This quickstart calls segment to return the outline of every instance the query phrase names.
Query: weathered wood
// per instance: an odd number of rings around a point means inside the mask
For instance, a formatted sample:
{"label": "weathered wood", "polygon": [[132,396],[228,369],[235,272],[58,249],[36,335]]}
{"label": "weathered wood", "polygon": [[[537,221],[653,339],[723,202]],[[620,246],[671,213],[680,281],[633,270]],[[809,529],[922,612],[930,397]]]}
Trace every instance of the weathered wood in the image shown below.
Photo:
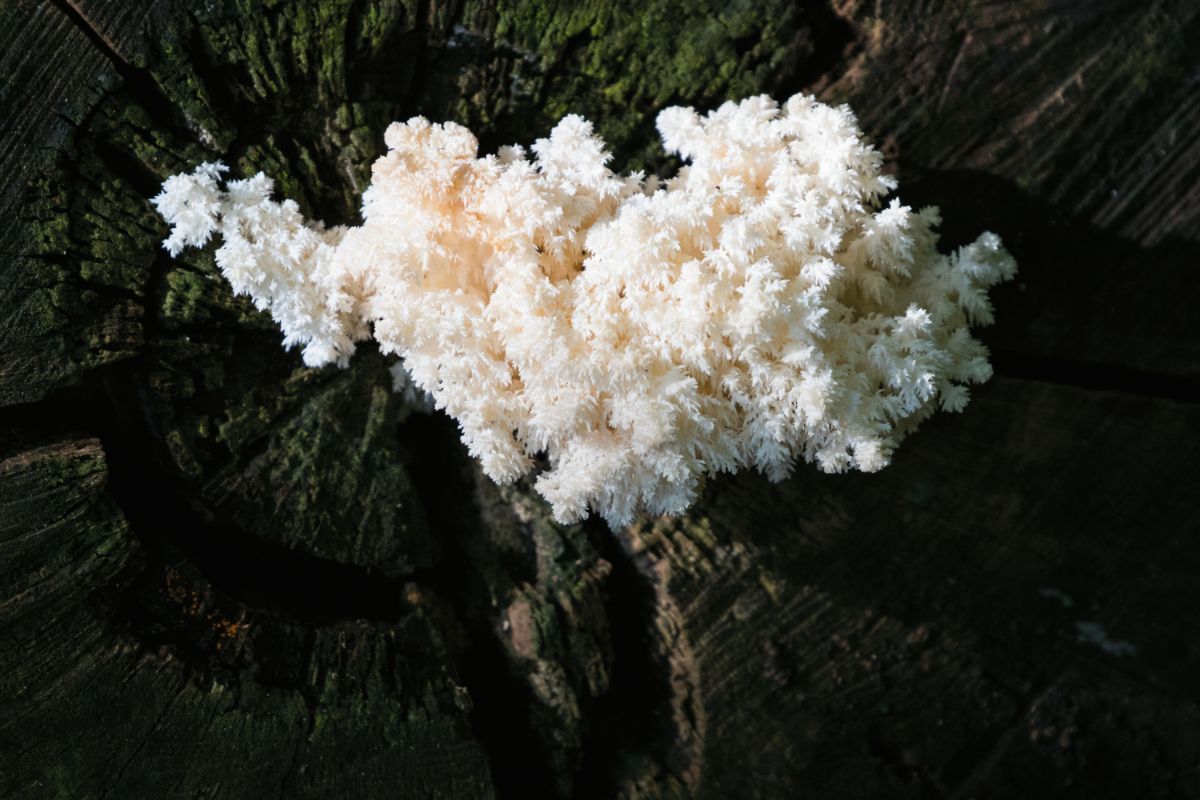
{"label": "weathered wood", "polygon": [[662,655],[682,677],[678,727],[703,772],[702,787],[709,796],[783,797],[788,786],[805,786],[817,796],[1085,797],[1186,796],[1200,790],[1200,746],[1200,672],[1195,671],[1200,625],[1186,610],[1200,601],[1196,572],[1200,522],[1190,501],[1200,413],[1194,405],[999,379],[978,393],[972,413],[930,421],[883,474],[830,478],[803,473],[779,485],[749,474],[713,484],[701,506],[684,520],[647,523],[622,534],[642,570],[657,583],[664,623],[676,632]]}
{"label": "weathered wood", "polygon": [[[983,4],[723,3],[334,2],[22,0],[0,8],[0,213],[0,471],[0,796],[797,797],[1184,797],[1200,795],[1200,630],[1190,611],[1200,600],[1200,521],[1190,497],[1198,445],[1194,262],[1200,257],[1200,106],[1195,98],[1200,11],[1186,0]],[[363,348],[347,371],[302,369],[270,320],[230,293],[203,251],[168,260],[157,246],[165,231],[147,201],[165,175],[220,157],[241,175],[264,169],[313,216],[351,222],[385,123],[418,113],[471,125],[486,148],[532,140],[568,110],[594,118],[622,167],[671,170],[654,143],[653,118],[661,107],[805,89],[850,105],[895,161],[905,202],[942,206],[948,245],[994,228],[1019,256],[1020,282],[997,293],[998,325],[987,332],[1000,378],[976,391],[966,414],[931,419],[880,475],[822,476],[805,466],[780,485],[749,474],[712,480],[694,513],[610,533],[602,524],[556,526],[527,483],[500,490],[481,476],[443,416],[403,416],[381,357]]]}
{"label": "weathered wood", "polygon": [[379,569],[382,573],[402,575],[434,565],[437,542],[430,536],[423,509],[417,499],[400,453],[397,426],[402,410],[401,398],[390,390],[390,375],[379,360],[365,353],[360,368],[335,375],[321,388],[305,386],[304,404],[276,421],[261,450],[215,474],[199,493],[204,503],[220,516],[236,521],[245,532],[325,559]]}
{"label": "weathered wood", "polygon": [[345,793],[357,796],[491,796],[486,761],[467,724],[468,697],[453,679],[435,617],[416,592],[402,615],[390,622],[355,620],[303,624],[226,598],[185,562],[150,560],[106,490],[106,462],[98,440],[49,441],[0,458],[0,569],[7,578],[0,601],[1,658],[0,687],[6,710],[0,725],[0,783],[6,796],[241,797],[256,796],[323,797]]}
{"label": "weathered wood", "polygon": [[1188,1],[1124,2],[873,4],[852,0],[841,7],[859,33],[861,46],[842,73],[829,73],[820,93],[825,99],[850,102],[864,126],[898,162],[904,200],[941,205],[952,240],[990,227],[1002,235],[1022,265],[1017,284],[997,293],[1005,324],[988,334],[992,345],[1017,354],[1155,372],[1197,381],[1200,341],[1190,324],[1200,293],[1191,272],[1200,255],[1200,100],[1195,89],[1200,60],[1200,8]]}
{"label": "weathered wood", "polygon": [[[140,342],[140,307],[127,291],[98,291],[67,233],[72,227],[88,251],[86,228],[93,227],[63,186],[56,187],[49,167],[69,145],[74,130],[119,79],[111,65],[65,17],[48,4],[25,0],[0,8],[0,74],[3,78],[4,113],[0,123],[0,162],[6,189],[0,198],[0,212],[6,222],[0,229],[0,305],[4,310],[0,330],[0,404],[37,400],[49,390],[78,380],[82,371],[129,355]],[[113,193],[97,185],[97,212],[103,214],[109,204],[141,205],[126,192]],[[109,270],[130,274],[121,289],[133,289],[142,275],[131,265],[109,263]],[[142,247],[125,241],[120,251],[149,259]],[[122,239],[130,234],[114,229],[102,239]],[[97,282],[112,284],[100,276]]]}

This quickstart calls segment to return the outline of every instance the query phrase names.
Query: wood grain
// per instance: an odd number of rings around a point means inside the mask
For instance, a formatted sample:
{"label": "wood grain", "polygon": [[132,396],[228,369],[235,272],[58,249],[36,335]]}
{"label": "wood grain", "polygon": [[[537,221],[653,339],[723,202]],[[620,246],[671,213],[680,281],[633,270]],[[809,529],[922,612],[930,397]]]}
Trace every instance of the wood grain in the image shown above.
{"label": "wood grain", "polygon": [[[19,0],[0,9],[0,390],[0,796],[24,797],[941,797],[1200,797],[1200,519],[1194,499],[1200,340],[1194,325],[1200,252],[1200,9],[1186,0],[760,3],[322,2]],[[985,332],[998,377],[975,391],[966,413],[930,419],[879,475],[823,476],[804,465],[779,485],[750,473],[711,480],[695,510],[680,519],[644,519],[625,530],[555,524],[528,482],[500,489],[482,477],[444,416],[407,415],[388,390],[387,362],[364,348],[346,371],[303,369],[270,320],[230,293],[204,251],[167,260],[149,198],[165,175],[219,157],[243,175],[263,169],[312,216],[351,223],[385,124],[418,113],[471,125],[486,148],[535,138],[567,110],[594,118],[621,166],[673,169],[657,149],[652,122],[660,107],[803,90],[850,105],[892,161],[905,203],[941,205],[948,248],[995,229],[1019,258],[1019,281],[996,292],[997,326]]]}

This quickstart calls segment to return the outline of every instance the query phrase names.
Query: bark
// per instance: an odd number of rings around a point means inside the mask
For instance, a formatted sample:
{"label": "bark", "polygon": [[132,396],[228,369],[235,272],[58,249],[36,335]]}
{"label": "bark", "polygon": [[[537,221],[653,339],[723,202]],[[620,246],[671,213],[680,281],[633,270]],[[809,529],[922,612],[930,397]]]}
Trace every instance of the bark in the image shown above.
{"label": "bark", "polygon": [[[0,795],[19,797],[1013,797],[1200,797],[1200,521],[1192,501],[1200,424],[1195,264],[1200,258],[1200,96],[1196,92],[1200,10],[1187,0],[981,4],[764,3],[749,5],[361,2],[16,0],[0,15],[0,525]],[[168,259],[158,245],[166,230],[147,202],[164,176],[221,157],[240,175],[264,170],[313,217],[351,223],[387,122],[417,114],[471,125],[485,148],[532,140],[570,110],[595,120],[619,167],[669,170],[652,131],[658,108],[804,90],[850,105],[893,161],[905,203],[941,205],[946,247],[995,229],[1019,259],[1019,281],[996,294],[998,326],[985,332],[998,377],[975,391],[966,413],[930,419],[879,475],[824,476],[804,465],[779,485],[751,473],[713,480],[686,518],[644,520],[615,533],[598,522],[559,527],[527,483],[500,489],[479,474],[446,417],[407,413],[390,389],[386,360],[363,346],[348,369],[304,370],[269,319],[229,292],[206,251]]]}

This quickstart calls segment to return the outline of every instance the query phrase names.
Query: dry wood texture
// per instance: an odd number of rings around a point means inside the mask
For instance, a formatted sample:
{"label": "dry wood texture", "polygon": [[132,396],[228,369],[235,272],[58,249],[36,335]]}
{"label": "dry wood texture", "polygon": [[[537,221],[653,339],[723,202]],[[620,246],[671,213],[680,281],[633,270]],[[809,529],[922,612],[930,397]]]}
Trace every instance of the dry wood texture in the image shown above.
{"label": "dry wood texture", "polygon": [[[0,768],[0,797],[575,797],[1200,798],[1200,518],[1195,499],[1200,422],[1200,280],[1200,7],[1188,0],[752,3],[358,2],[15,0],[0,8]],[[656,150],[652,120],[660,107],[804,90],[851,105],[894,163],[905,202],[941,204],[948,246],[989,227],[1001,234],[1021,263],[1018,282],[997,293],[999,326],[985,333],[998,371],[963,414],[931,419],[880,475],[824,476],[805,466],[780,485],[750,474],[714,480],[687,518],[643,520],[625,530],[556,526],[527,484],[499,489],[480,476],[445,417],[404,414],[381,357],[364,347],[348,370],[303,370],[272,324],[218,280],[210,252],[165,258],[162,225],[147,202],[165,175],[220,157],[241,174],[263,169],[312,216],[350,222],[387,122],[418,114],[470,124],[487,148],[534,138],[568,110],[594,118],[622,168],[671,169]]]}

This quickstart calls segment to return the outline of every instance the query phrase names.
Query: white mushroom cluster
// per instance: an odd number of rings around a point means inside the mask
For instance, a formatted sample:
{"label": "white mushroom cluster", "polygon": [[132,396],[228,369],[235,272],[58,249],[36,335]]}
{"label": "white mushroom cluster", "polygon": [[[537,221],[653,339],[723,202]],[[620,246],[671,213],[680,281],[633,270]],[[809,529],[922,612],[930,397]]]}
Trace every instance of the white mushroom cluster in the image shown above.
{"label": "white mushroom cluster", "polygon": [[676,515],[693,502],[704,475],[753,467],[781,480],[801,458],[828,472],[885,467],[898,441],[936,407],[957,412],[968,402],[966,386],[991,376],[985,348],[969,333],[969,325],[992,321],[986,289],[1014,275],[1015,263],[990,232],[950,255],[937,252],[937,211],[879,202],[895,185],[849,111],[798,94],[780,106],[765,95],[727,104],[703,116],[688,108],[667,108],[657,119],[664,146],[687,162],[672,179],[613,174],[605,147],[586,120],[568,115],[527,151],[516,146],[479,158],[475,136],[462,126],[414,118],[386,129],[387,154],[376,161],[358,227],[328,229],[306,222],[293,202],[271,200],[272,182],[263,175],[223,183],[219,163],[169,178],[153,202],[173,228],[165,245],[172,254],[221,234],[216,262],[234,289],[270,312],[310,365],[347,362],[357,341],[374,337],[383,351],[400,355],[409,380],[459,423],[465,445],[493,480],[506,483],[534,470],[534,455],[546,455],[535,484],[561,522],[576,521],[594,510],[616,527],[640,511]]}

